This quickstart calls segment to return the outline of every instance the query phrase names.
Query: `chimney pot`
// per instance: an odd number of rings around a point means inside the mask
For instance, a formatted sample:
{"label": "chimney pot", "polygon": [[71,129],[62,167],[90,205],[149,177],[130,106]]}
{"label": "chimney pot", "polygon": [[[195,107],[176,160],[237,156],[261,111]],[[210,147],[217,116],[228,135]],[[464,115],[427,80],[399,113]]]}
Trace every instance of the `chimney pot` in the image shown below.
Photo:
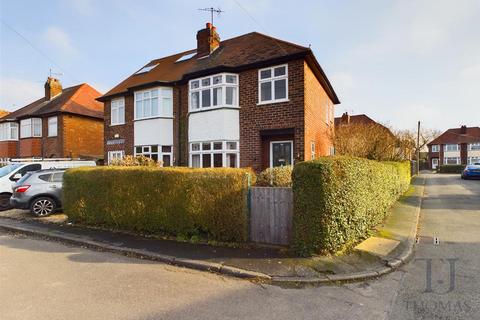
{"label": "chimney pot", "polygon": [[460,134],[466,134],[467,132],[467,127],[466,125],[462,125],[460,128]]}

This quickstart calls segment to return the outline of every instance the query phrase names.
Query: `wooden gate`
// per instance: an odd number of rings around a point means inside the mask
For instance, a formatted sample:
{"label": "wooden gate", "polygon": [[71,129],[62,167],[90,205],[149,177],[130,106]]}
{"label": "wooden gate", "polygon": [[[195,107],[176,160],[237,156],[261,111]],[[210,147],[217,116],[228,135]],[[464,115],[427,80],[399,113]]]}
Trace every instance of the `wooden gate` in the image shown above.
{"label": "wooden gate", "polygon": [[291,188],[252,187],[250,191],[250,241],[255,242],[282,245],[289,245],[291,238],[293,207],[293,193]]}

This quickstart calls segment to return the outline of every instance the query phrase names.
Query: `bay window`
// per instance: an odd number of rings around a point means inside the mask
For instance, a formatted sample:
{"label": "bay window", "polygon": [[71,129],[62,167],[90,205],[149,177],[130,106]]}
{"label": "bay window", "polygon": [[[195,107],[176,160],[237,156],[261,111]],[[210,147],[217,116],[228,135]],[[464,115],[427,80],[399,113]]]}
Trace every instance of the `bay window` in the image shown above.
{"label": "bay window", "polygon": [[239,167],[239,146],[238,141],[209,141],[207,142],[196,142],[190,143],[190,167],[198,168],[219,167],[228,167],[235,168]]}
{"label": "bay window", "polygon": [[480,163],[480,156],[471,156],[473,157],[468,157],[468,164],[471,165],[475,164],[476,163]]}
{"label": "bay window", "polygon": [[445,151],[457,151],[459,150],[458,145],[459,144],[446,144],[445,147]]}
{"label": "bay window", "polygon": [[480,150],[480,142],[476,142],[478,143],[473,143],[469,144],[469,150],[473,151],[474,150]]}
{"label": "bay window", "polygon": [[20,138],[39,137],[43,136],[42,135],[42,119],[40,118],[31,118],[27,119],[24,119],[20,121]]}
{"label": "bay window", "polygon": [[195,111],[212,108],[229,107],[239,107],[238,98],[238,75],[234,74],[218,74],[203,78],[191,80],[189,82],[189,111]]}
{"label": "bay window", "polygon": [[17,140],[18,140],[18,123],[14,122],[6,122],[0,124],[0,141]]}
{"label": "bay window", "polygon": [[135,92],[135,120],[145,119],[159,117],[166,117],[170,118],[173,117],[173,89],[169,87],[161,87],[157,88],[151,89]]}
{"label": "bay window", "polygon": [[262,69],[259,70],[259,104],[272,103],[277,102],[288,101],[288,65],[281,65],[278,66]]}
{"label": "bay window", "polygon": [[449,165],[455,165],[460,164],[460,157],[445,157],[444,160],[444,164]]}
{"label": "bay window", "polygon": [[57,136],[58,120],[58,118],[56,117],[49,117],[48,120],[48,137],[53,137]]}
{"label": "bay window", "polygon": [[173,156],[173,146],[159,145],[144,145],[142,146],[136,146],[134,151],[135,156],[140,155],[153,159],[155,161],[162,161],[162,166],[166,167],[168,166],[172,166]]}
{"label": "bay window", "polygon": [[125,101],[123,97],[122,98],[114,99],[111,102],[111,125],[121,125],[125,123]]}

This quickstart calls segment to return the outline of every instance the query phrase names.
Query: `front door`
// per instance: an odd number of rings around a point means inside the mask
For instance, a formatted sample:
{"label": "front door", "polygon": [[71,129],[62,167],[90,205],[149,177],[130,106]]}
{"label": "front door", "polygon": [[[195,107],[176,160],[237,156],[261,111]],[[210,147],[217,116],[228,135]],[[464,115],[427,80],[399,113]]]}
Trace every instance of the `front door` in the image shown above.
{"label": "front door", "polygon": [[432,169],[436,169],[438,166],[439,159],[437,158],[432,158]]}
{"label": "front door", "polygon": [[276,167],[283,166],[292,165],[293,161],[293,141],[272,141],[270,144],[270,167]]}

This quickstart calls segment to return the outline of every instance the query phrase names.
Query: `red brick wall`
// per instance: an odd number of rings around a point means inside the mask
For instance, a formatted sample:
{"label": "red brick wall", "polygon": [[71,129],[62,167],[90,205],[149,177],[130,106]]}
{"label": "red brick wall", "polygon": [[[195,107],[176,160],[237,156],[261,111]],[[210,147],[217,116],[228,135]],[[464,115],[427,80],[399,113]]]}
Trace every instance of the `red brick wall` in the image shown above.
{"label": "red brick wall", "polygon": [[0,144],[0,158],[13,158],[18,157],[18,141],[1,141]]}
{"label": "red brick wall", "polygon": [[57,117],[57,136],[53,137],[48,137],[48,117],[42,118],[42,142],[43,146],[42,151],[43,157],[47,158],[64,157],[63,150],[63,118],[60,114]]}
{"label": "red brick wall", "polygon": [[42,155],[42,138],[24,138],[19,140],[19,157],[41,157]]}
{"label": "red brick wall", "polygon": [[103,134],[103,120],[73,115],[63,115],[62,118],[63,146],[63,156],[75,158],[82,156],[98,157],[104,155]]}
{"label": "red brick wall", "polygon": [[330,148],[332,145],[332,138],[334,132],[333,111],[330,115],[330,121],[327,125],[326,118],[327,114],[326,109],[327,101],[332,102],[306,62],[304,63],[305,81],[305,150],[306,160],[311,160],[311,142],[315,142],[315,157],[330,155]]}
{"label": "red brick wall", "polygon": [[303,60],[295,60],[288,63],[288,95],[289,101],[285,102],[261,105],[257,105],[258,101],[258,69],[244,71],[239,74],[240,95],[240,167],[251,167],[256,171],[262,170],[262,141],[260,133],[262,130],[283,129],[293,129],[294,133],[294,161],[304,161],[304,90],[303,86],[304,82],[304,68]]}

